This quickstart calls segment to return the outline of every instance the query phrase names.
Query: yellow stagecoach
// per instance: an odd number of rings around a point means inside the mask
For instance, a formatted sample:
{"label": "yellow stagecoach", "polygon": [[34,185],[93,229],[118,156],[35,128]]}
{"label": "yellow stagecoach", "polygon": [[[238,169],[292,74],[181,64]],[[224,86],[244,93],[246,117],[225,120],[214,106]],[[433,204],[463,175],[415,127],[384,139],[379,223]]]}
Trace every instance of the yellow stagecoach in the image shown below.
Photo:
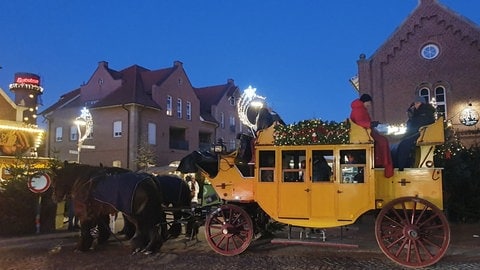
{"label": "yellow stagecoach", "polygon": [[[383,168],[374,168],[374,144],[369,131],[350,122],[345,122],[348,141],[332,144],[279,145],[276,141],[278,121],[264,129],[256,131],[253,137],[243,135],[239,136],[241,144],[238,150],[232,153],[225,153],[222,144],[215,145],[215,151],[208,153],[194,152],[182,160],[179,171],[189,162],[195,164],[212,184],[220,198],[225,202],[207,216],[205,224],[206,239],[214,250],[223,255],[237,255],[245,250],[261,227],[266,225],[270,219],[293,226],[312,228],[329,228],[350,225],[365,213],[376,210],[375,233],[380,249],[392,260],[406,267],[424,267],[434,264],[444,256],[450,241],[450,230],[443,209],[441,168],[435,168],[433,161],[434,146],[444,142],[443,119],[438,119],[434,124],[422,127],[416,145],[415,168],[395,169],[393,177],[385,178]],[[325,173],[325,163],[331,168],[330,173]],[[243,109],[247,116],[252,108]],[[246,116],[248,122],[259,122]]]}

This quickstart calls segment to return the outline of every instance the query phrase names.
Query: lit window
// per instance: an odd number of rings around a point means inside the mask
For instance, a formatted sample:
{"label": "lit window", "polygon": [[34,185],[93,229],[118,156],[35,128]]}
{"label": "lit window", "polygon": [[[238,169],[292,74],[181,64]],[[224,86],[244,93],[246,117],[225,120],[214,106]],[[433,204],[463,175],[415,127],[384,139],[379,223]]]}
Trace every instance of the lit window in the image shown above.
{"label": "lit window", "polygon": [[122,137],[122,121],[115,121],[113,124],[113,137]]}
{"label": "lit window", "polygon": [[171,116],[172,116],[172,98],[171,96],[167,96],[166,105],[166,115]]}
{"label": "lit window", "polygon": [[121,167],[122,164],[120,160],[116,160],[112,162],[112,166],[115,167]]}

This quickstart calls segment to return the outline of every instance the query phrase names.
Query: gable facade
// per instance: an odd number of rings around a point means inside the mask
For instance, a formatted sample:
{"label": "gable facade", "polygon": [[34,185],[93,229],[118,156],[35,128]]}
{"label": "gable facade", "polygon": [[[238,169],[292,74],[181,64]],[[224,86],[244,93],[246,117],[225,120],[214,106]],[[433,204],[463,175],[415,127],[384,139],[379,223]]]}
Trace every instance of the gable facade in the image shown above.
{"label": "gable facade", "polygon": [[[152,71],[136,65],[117,71],[110,69],[107,62],[101,62],[87,83],[81,86],[76,95],[72,92],[63,96],[60,100],[42,113],[47,118],[49,131],[48,147],[58,159],[74,161],[80,156],[80,162],[95,165],[100,163],[110,166],[118,166],[137,170],[138,159],[142,154],[142,148],[154,153],[157,166],[167,165],[173,161],[179,160],[193,151],[207,148],[219,138],[225,136],[228,141],[235,139],[237,133],[219,134],[219,122],[213,115],[206,122],[201,115],[201,101],[197,96],[181,62],[175,61],[173,67]],[[80,149],[80,155],[77,154],[78,136],[74,122],[83,107],[89,108],[93,121],[93,135],[84,141],[85,149]],[[230,115],[236,110],[236,106],[224,107],[226,115]]]}
{"label": "gable facade", "polygon": [[392,124],[398,124],[405,123],[407,119],[406,110],[416,96],[424,96],[430,101],[435,100],[439,115],[444,115],[449,124],[460,134],[464,133],[467,144],[471,141],[468,134],[476,130],[475,126],[467,127],[460,123],[459,116],[462,110],[470,104],[473,109],[480,111],[480,93],[476,89],[480,82],[480,28],[472,22],[444,6],[436,0],[419,0],[418,6],[405,21],[377,51],[369,58],[362,54],[357,62],[358,66],[359,92],[369,94],[373,97],[372,112],[372,118],[381,122]]}

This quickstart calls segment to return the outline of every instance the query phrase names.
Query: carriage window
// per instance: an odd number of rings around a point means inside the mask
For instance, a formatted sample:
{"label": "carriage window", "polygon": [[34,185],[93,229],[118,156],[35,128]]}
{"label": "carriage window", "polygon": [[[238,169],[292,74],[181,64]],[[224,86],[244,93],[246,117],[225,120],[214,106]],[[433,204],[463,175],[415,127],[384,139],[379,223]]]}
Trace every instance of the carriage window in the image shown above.
{"label": "carriage window", "polygon": [[333,163],[334,159],[333,150],[313,150],[312,153],[312,182],[330,182],[333,178],[333,171],[332,173]]}
{"label": "carriage window", "polygon": [[342,183],[364,183],[364,169],[366,165],[366,151],[363,149],[359,150],[341,150],[340,152],[342,177],[340,181]]}
{"label": "carriage window", "polygon": [[287,151],[282,151],[282,173],[283,177],[282,178],[284,182],[304,182],[306,159],[306,150],[289,150]]}
{"label": "carriage window", "polygon": [[260,151],[259,154],[259,160],[260,182],[273,182],[274,180],[275,158],[275,151]]}

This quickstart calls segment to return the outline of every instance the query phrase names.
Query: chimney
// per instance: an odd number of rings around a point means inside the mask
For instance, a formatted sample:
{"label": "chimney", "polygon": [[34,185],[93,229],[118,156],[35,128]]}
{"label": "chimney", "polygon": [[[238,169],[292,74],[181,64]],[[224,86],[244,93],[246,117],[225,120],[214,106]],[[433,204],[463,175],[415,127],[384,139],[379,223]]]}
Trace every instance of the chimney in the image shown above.
{"label": "chimney", "polygon": [[108,62],[104,61],[100,61],[98,64],[99,67],[103,67],[108,68]]}

